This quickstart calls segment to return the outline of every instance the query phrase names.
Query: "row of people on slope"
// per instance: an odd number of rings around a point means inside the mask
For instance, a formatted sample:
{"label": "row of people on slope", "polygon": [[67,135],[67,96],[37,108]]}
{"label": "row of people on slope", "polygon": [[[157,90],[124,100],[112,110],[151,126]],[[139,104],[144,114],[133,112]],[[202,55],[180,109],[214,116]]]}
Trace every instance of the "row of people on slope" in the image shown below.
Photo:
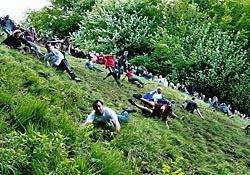
{"label": "row of people on slope", "polygon": [[[66,37],[63,42],[56,40],[52,41],[48,41],[45,45],[47,52],[45,56],[41,53],[39,47],[35,42],[37,41],[36,37],[35,28],[31,27],[27,30],[23,31],[18,29],[13,32],[13,34],[9,35],[2,43],[12,47],[15,49],[21,50],[23,52],[29,52],[30,48],[34,48],[39,54],[42,58],[48,60],[47,65],[50,65],[49,62],[58,69],[63,71],[66,70],[69,74],[73,80],[80,81],[80,80],[75,74],[69,64],[65,56],[69,53],[70,51],[72,55],[72,47],[69,47],[70,37]],[[128,63],[127,58],[128,53],[126,50],[123,55],[119,59],[117,64],[118,72],[116,69],[114,55],[105,55],[105,65],[109,72],[104,78],[105,79],[112,75],[116,81],[119,86],[121,86],[120,80],[120,76],[124,71],[126,72]],[[128,78],[129,82],[135,83],[138,82],[141,87],[145,84],[137,78],[133,77],[133,70],[130,71],[126,73],[126,74]],[[101,72],[103,71],[97,68],[92,65],[90,59],[86,65],[90,68]],[[86,56],[83,52],[82,57]],[[80,53],[82,52],[77,52]]]}
{"label": "row of people on slope", "polygon": [[[51,40],[47,34],[41,39],[37,38],[36,32],[34,27],[30,27],[26,29],[17,24],[7,16],[0,18],[1,28],[6,32],[8,36],[2,43],[10,46],[23,52],[28,52],[33,48],[39,58],[44,59],[44,55],[37,44],[39,40],[42,40],[50,43],[57,47],[60,52],[63,53],[63,57],[48,44],[46,47],[48,53],[46,55],[47,60],[51,62],[57,69],[62,70],[66,70],[69,74],[73,80],[80,81],[80,80],[75,74],[69,65],[65,55],[69,54],[76,57],[84,58],[88,57],[88,62],[85,64],[91,69],[103,72],[102,70],[95,67],[91,63],[94,57],[94,53],[86,54],[78,48],[74,48],[71,43],[71,39],[68,35],[63,41],[55,40]],[[134,76],[134,74],[141,76],[145,73],[145,77],[149,78],[151,75],[143,71],[140,67],[135,70],[132,65],[128,72],[129,65],[128,60],[128,51],[125,51],[123,55],[119,58],[116,65],[115,58],[114,54],[106,55],[102,54],[97,54],[101,64],[105,60],[105,65],[109,72],[104,79],[112,75],[119,86],[123,86],[120,82],[120,75],[124,72],[126,72],[126,76],[123,78],[128,77],[128,81],[141,87],[145,85],[141,80]],[[229,116],[240,116],[243,118],[249,118],[245,115],[236,110],[233,112],[231,106],[224,103],[218,104],[218,98],[215,96],[212,101],[211,97],[208,100],[208,104],[225,113]],[[190,94],[185,86],[177,83],[176,87],[173,83],[169,83],[170,87],[178,90],[190,96]],[[157,82],[162,83],[167,87],[169,82],[159,74],[159,78],[152,80]],[[205,101],[205,95],[199,95],[199,93],[194,92],[193,96],[200,100]],[[22,47],[22,42],[26,46]]]}
{"label": "row of people on slope", "polygon": [[[144,82],[134,75],[135,74],[135,70],[130,65],[127,58],[128,52],[129,51],[124,51],[124,53],[119,57],[118,61],[115,61],[115,55],[111,53],[106,55],[102,54],[105,61],[105,68],[109,70],[108,74],[102,79],[104,80],[110,76],[112,76],[115,80],[118,86],[122,87],[122,83],[120,81],[120,79],[123,80],[127,77],[129,82],[138,86],[139,87],[144,87],[144,85],[147,85]],[[104,71],[97,67],[93,65],[92,57],[88,57],[87,61],[86,62],[85,67],[87,67],[92,70],[94,70],[98,72],[104,72]],[[124,73],[125,73],[124,77],[121,79],[121,75]]]}
{"label": "row of people on slope", "polygon": [[[6,32],[7,33],[7,37],[2,43],[7,45],[15,49],[17,49],[24,53],[29,53],[32,51],[36,54],[39,59],[43,59],[44,54],[41,51],[39,47],[36,43],[37,38],[36,37],[35,30],[32,26],[27,29],[22,28],[17,26],[14,30],[8,33]],[[9,30],[5,30],[2,28],[4,31],[8,31]],[[24,46],[21,45],[23,44]]]}
{"label": "row of people on slope", "polygon": [[[175,105],[175,101],[166,99],[162,97],[162,88],[157,86],[157,89],[147,93],[143,98],[141,94],[133,94],[133,97],[143,103],[143,104],[136,103],[133,99],[128,99],[129,102],[136,107],[141,110],[143,114],[161,119],[165,122],[166,127],[169,128],[168,121],[168,115],[170,115],[174,118],[178,117],[174,112]],[[128,107],[124,108],[123,112],[118,116],[113,110],[109,108],[104,106],[103,102],[100,100],[96,100],[93,104],[93,110],[88,116],[85,122],[82,126],[85,127],[91,123],[93,123],[98,126],[109,129],[119,132],[121,127],[119,122],[128,122],[129,118],[129,113],[137,111],[132,108]],[[200,112],[197,104],[194,97],[192,100],[186,100],[183,104],[183,108],[191,112],[197,111],[200,117],[204,119]]]}
{"label": "row of people on slope", "polygon": [[192,87],[192,91],[194,91],[190,93],[185,85],[178,83],[175,85],[174,83],[170,82],[170,83],[160,74],[159,76],[155,76],[153,81],[156,82],[163,84],[165,87],[169,87],[173,89],[177,90],[187,95],[191,95],[197,99],[203,102],[206,102],[209,106],[213,107],[217,110],[226,114],[230,117],[234,117],[238,116],[244,119],[250,119],[246,114],[240,113],[237,109],[233,110],[232,106],[230,104],[226,105],[226,103],[220,103],[218,102],[218,98],[219,97],[215,96],[212,98],[210,98],[206,99],[206,95],[201,92],[196,92],[194,87]]}

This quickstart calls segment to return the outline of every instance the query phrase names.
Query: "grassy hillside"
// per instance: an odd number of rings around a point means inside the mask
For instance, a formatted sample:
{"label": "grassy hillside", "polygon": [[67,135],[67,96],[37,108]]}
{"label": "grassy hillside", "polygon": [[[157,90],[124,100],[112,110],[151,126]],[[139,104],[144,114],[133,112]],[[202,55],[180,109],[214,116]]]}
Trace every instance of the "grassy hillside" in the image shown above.
{"label": "grassy hillside", "polygon": [[[81,78],[83,82],[76,82],[71,80],[66,72],[55,71],[53,67],[48,67],[29,55],[24,55],[0,45],[0,174],[75,174],[125,174],[214,174],[250,174],[250,163],[249,159],[250,137],[246,135],[240,127],[244,126],[248,123],[239,118],[229,119],[226,115],[216,112],[203,103],[198,103],[205,120],[200,119],[197,114],[191,114],[180,108],[184,98],[183,94],[168,88],[163,88],[163,96],[172,99],[177,101],[175,113],[180,117],[176,119],[170,119],[170,129],[166,128],[164,122],[157,119],[145,117],[139,111],[132,114],[128,124],[121,124],[121,131],[118,135],[107,132],[103,132],[91,125],[85,129],[80,126],[92,110],[91,105],[94,100],[100,99],[119,114],[124,106],[129,106],[127,99],[132,97],[132,93],[145,93],[156,88],[158,84],[151,82],[144,88],[138,88],[125,81],[123,87],[119,88],[111,77],[103,81],[102,79],[104,75],[84,68],[85,60],[69,57],[68,59],[76,74]],[[185,117],[181,120],[181,116]]]}

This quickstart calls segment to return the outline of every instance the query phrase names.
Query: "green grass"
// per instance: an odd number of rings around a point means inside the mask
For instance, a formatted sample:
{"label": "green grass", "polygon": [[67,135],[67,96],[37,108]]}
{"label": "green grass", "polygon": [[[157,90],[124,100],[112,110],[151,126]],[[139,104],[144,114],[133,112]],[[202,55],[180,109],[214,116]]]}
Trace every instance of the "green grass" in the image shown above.
{"label": "green grass", "polygon": [[102,81],[104,75],[84,68],[85,60],[67,57],[76,74],[83,82],[72,81],[66,72],[61,72],[40,62],[34,57],[17,52],[0,45],[0,174],[113,174],[203,174],[250,174],[249,150],[250,144],[250,139],[240,127],[245,126],[248,122],[238,118],[230,118],[207,107],[205,103],[199,102],[200,110],[206,119],[202,120],[198,115],[186,112],[180,107],[184,99],[184,94],[168,88],[163,88],[163,96],[177,101],[175,113],[180,117],[185,115],[184,120],[169,118],[170,129],[166,129],[164,121],[143,116],[140,112],[131,114],[128,124],[122,124],[120,133],[116,135],[101,132],[91,125],[85,129],[80,127],[92,109],[92,102],[97,99],[103,100],[106,106],[110,107],[118,113],[122,112],[122,108],[129,105],[127,99],[132,97],[132,93],[145,93],[156,88],[158,84],[151,82],[144,88],[138,88],[124,80],[122,89],[118,87],[112,77]]}

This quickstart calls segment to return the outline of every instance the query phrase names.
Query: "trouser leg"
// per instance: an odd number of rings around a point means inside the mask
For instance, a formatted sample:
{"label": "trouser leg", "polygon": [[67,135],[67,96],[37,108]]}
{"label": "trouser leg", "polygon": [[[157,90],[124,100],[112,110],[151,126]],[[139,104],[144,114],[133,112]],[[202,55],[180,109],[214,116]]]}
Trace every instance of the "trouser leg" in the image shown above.
{"label": "trouser leg", "polygon": [[120,122],[127,123],[129,119],[129,113],[127,111],[123,111],[120,115],[117,116],[119,121]]}
{"label": "trouser leg", "polygon": [[30,41],[26,41],[30,44],[30,46],[34,48],[36,52],[41,53],[41,51],[39,47],[40,46],[38,46],[34,43]]}
{"label": "trouser leg", "polygon": [[114,78],[117,84],[120,85],[121,84],[116,73],[112,73],[112,75]]}
{"label": "trouser leg", "polygon": [[75,74],[69,65],[68,61],[65,59],[63,59],[58,67],[58,69],[62,70],[62,71],[66,70],[73,80],[76,76]]}
{"label": "trouser leg", "polygon": [[98,68],[93,66],[92,69],[98,71],[98,72],[102,72],[104,71]]}
{"label": "trouser leg", "polygon": [[137,82],[142,85],[144,85],[144,84],[140,79],[133,77],[129,79],[129,82],[133,82],[131,83],[136,82]]}

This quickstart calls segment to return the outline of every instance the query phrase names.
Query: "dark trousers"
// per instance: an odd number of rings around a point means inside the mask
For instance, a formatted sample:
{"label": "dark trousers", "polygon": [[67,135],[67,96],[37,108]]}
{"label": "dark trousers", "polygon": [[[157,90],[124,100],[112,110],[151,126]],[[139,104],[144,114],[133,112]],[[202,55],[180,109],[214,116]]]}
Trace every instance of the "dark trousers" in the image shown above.
{"label": "dark trousers", "polygon": [[69,65],[68,61],[65,59],[63,59],[57,68],[57,70],[62,70],[62,71],[66,70],[73,80],[76,76],[75,74]]}
{"label": "dark trousers", "polygon": [[108,67],[109,72],[104,79],[105,79],[110,76],[112,75],[118,85],[120,86],[121,84],[118,78],[115,68],[110,66],[111,67]]}

